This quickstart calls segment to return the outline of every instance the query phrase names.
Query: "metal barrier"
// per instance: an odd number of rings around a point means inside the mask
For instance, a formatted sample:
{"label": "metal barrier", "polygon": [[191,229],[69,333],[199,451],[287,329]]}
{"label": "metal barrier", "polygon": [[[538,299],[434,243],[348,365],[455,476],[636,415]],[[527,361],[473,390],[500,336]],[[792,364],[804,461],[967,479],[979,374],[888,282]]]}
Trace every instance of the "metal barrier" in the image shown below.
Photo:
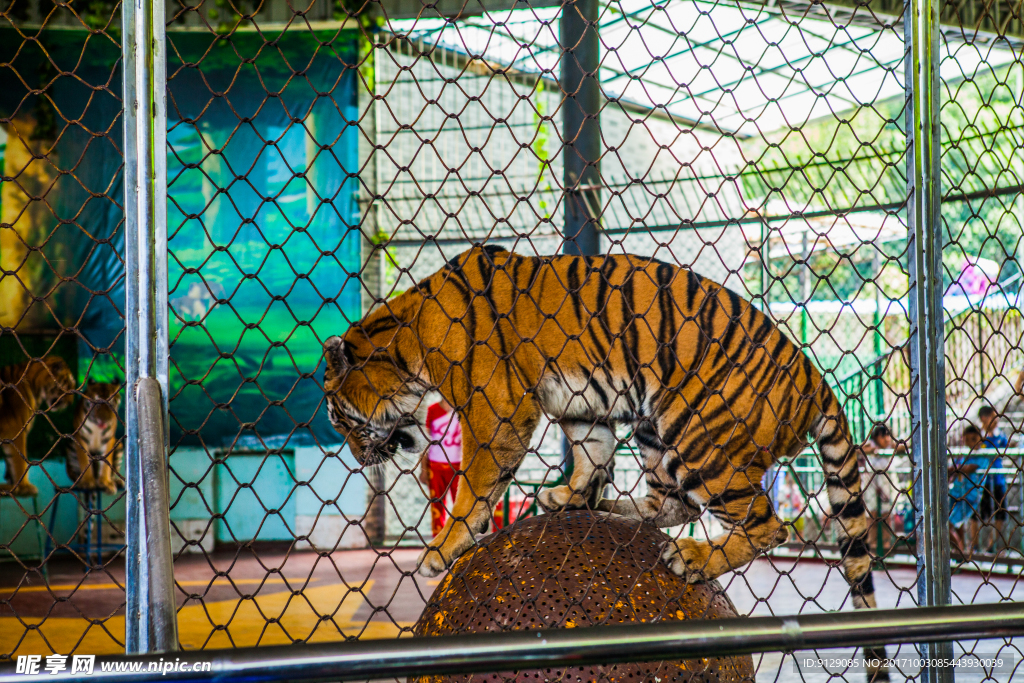
{"label": "metal barrier", "polygon": [[[188,670],[162,656],[106,658],[91,677],[99,683],[175,680],[258,681],[307,680],[355,681],[370,678],[460,674],[496,671],[512,663],[533,669],[555,668],[578,664],[606,664],[779,651],[790,652],[851,645],[876,645],[962,638],[1009,637],[1024,635],[1024,607],[1017,604],[1003,604],[779,617],[761,617],[716,620],[713,630],[703,622],[649,624],[553,630],[547,633],[519,632],[336,644],[205,651],[200,671],[190,670],[196,662],[187,662]],[[17,683],[25,674],[0,672],[0,683]],[[53,680],[79,680],[73,676],[57,674]]]}
{"label": "metal barrier", "polygon": [[175,652],[178,648],[176,608],[173,592],[173,560],[171,550],[171,532],[169,520],[169,499],[166,458],[166,430],[164,424],[164,405],[159,383],[154,378],[144,377],[138,381],[139,451],[139,488],[137,493],[139,534],[140,571],[135,588],[139,597],[136,620],[138,625],[139,650],[147,652]]}
{"label": "metal barrier", "polygon": [[[567,665],[572,650],[605,662],[701,651],[746,652],[886,644],[941,660],[993,650],[1018,656],[1016,590],[1024,560],[1020,444],[1024,431],[1024,322],[1021,317],[1022,23],[1014,3],[733,1],[316,0],[53,4],[17,1],[0,10],[0,126],[6,141],[0,200],[0,438],[10,485],[0,492],[0,610],[0,655],[200,651],[224,663],[217,677],[337,677],[399,676],[515,665]],[[575,506],[650,513],[672,538],[674,569],[718,575],[743,621],[706,635],[703,623],[644,625],[625,637],[603,617],[543,636],[513,633],[451,641],[459,652],[431,669],[412,665],[438,644],[409,639],[438,584],[419,574],[443,571],[451,548],[557,505],[559,495]],[[761,387],[763,331],[787,337],[797,360]],[[760,658],[757,676],[781,677],[791,657]],[[404,349],[417,346],[433,358],[414,374]],[[909,678],[950,681],[952,667],[931,667]],[[843,463],[822,449],[849,437]],[[429,320],[403,307],[418,292]],[[581,256],[563,271],[541,257]],[[364,390],[346,393],[360,371],[372,377]],[[384,404],[405,420],[381,425]],[[382,443],[359,441],[370,424]],[[398,433],[425,454],[399,449]],[[835,438],[830,418],[850,433]]]}

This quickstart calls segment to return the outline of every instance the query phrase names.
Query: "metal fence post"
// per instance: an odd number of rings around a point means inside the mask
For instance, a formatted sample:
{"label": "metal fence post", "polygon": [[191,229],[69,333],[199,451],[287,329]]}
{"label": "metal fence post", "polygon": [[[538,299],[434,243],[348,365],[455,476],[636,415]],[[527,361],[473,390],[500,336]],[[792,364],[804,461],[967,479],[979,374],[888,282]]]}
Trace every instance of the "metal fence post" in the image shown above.
{"label": "metal fence post", "polygon": [[562,4],[560,24],[561,60],[561,86],[563,93],[562,121],[564,205],[563,253],[594,255],[600,253],[599,226],[601,204],[600,177],[601,135],[599,119],[602,95],[598,76],[600,49],[598,29],[599,0],[570,0]]}
{"label": "metal fence post", "polygon": [[[941,200],[939,94],[938,0],[911,0],[905,11],[907,113],[909,258],[910,290],[909,296],[912,433],[918,576],[918,601],[921,606],[942,606],[951,603],[949,520],[946,449],[942,254],[943,241],[940,208]],[[922,643],[922,656],[940,658],[952,658],[952,643]],[[951,667],[925,669],[922,679],[931,683],[953,681]]]}
{"label": "metal fence post", "polygon": [[176,618],[171,567],[167,480],[168,344],[166,191],[166,86],[165,9],[163,0],[134,0],[122,6],[123,45],[125,162],[126,372],[126,467],[127,541],[126,574],[126,649],[128,653],[163,652],[177,650]]}
{"label": "metal fence post", "polygon": [[[601,206],[600,178],[601,133],[599,120],[602,96],[598,76],[600,49],[598,23],[600,8],[598,0],[567,0],[562,4],[560,22],[562,113],[563,201],[563,254],[596,255],[600,253],[599,223]],[[567,480],[572,474],[572,446],[567,437],[562,435],[562,470]]]}

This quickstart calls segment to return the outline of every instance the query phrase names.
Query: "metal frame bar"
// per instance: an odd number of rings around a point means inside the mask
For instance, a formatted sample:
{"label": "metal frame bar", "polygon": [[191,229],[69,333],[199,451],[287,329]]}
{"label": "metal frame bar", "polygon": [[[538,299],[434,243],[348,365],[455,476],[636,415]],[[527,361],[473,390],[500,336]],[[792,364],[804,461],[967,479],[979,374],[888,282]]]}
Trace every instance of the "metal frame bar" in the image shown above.
{"label": "metal frame bar", "polygon": [[[345,681],[515,670],[627,662],[690,659],[764,652],[822,649],[954,639],[1006,638],[1024,634],[1024,603],[1007,602],[954,607],[856,611],[774,617],[750,617],[651,624],[639,624],[425,638],[376,640],[295,646],[196,651],[186,663],[210,662],[210,672],[174,671],[175,662],[159,656],[100,658],[102,662],[142,662],[141,671],[104,671],[98,663],[89,679],[93,683],[141,683],[145,681],[215,680],[219,683],[250,683],[293,680],[312,681]],[[0,670],[0,683],[23,683],[25,677],[9,665]],[[75,681],[81,676],[66,671],[46,677],[51,681]]]}
{"label": "metal frame bar", "polygon": [[563,252],[568,254],[595,255],[600,253],[599,227],[601,200],[600,182],[601,134],[599,118],[603,98],[599,81],[600,47],[598,28],[600,5],[598,0],[565,0],[561,11],[559,40],[562,52],[560,59],[563,118],[562,124],[564,209]]}
{"label": "metal frame bar", "polygon": [[122,6],[124,95],[126,322],[126,503],[127,507],[126,610],[126,651],[131,653],[176,651],[177,647],[176,620],[171,563],[167,477],[168,433],[166,429],[168,408],[168,309],[166,203],[166,60],[164,0],[134,0]]}
{"label": "metal frame bar", "polygon": [[[599,79],[600,67],[599,23],[601,6],[599,0],[564,0],[561,7],[559,35],[560,61],[560,88],[562,92],[563,219],[562,238],[562,253],[578,255],[598,255],[601,251],[599,228],[601,211],[600,162],[602,147],[600,120],[603,96]],[[563,477],[568,483],[573,471],[573,445],[563,432],[562,437],[563,462],[561,468]]]}
{"label": "metal frame bar", "polygon": [[[912,445],[918,569],[918,603],[923,606],[943,606],[951,603],[950,554],[945,413],[944,336],[942,301],[941,165],[939,41],[939,0],[912,0],[905,9],[907,120],[907,157],[910,291],[909,295]],[[952,657],[952,643],[923,642],[920,653],[928,658],[945,659]],[[921,678],[929,683],[950,683],[953,679],[952,666],[927,668]]]}

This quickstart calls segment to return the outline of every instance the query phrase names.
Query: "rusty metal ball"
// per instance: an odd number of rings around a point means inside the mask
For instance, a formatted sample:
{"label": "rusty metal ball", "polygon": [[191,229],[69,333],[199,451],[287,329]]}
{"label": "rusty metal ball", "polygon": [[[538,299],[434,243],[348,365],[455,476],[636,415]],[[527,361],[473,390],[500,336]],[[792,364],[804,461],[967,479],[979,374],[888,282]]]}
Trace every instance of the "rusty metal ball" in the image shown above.
{"label": "rusty metal ball", "polygon": [[[571,511],[523,519],[482,540],[458,560],[438,585],[415,627],[415,635],[432,636],[501,631],[576,627],[644,622],[735,617],[736,610],[718,582],[688,585],[658,560],[668,536],[654,527],[628,519],[585,511]],[[412,679],[432,683],[443,681],[557,681],[566,683],[683,681],[721,683],[754,680],[754,667],[750,655],[696,660],[636,663]]]}

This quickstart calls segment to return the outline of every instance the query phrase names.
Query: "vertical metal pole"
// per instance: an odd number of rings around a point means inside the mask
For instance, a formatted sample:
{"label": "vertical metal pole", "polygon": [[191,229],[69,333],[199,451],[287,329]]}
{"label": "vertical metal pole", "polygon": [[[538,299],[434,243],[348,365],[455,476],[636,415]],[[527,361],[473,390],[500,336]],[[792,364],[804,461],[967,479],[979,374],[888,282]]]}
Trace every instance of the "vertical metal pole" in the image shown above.
{"label": "vertical metal pole", "polygon": [[602,98],[598,74],[600,51],[598,24],[599,0],[568,0],[563,3],[560,23],[562,108],[564,205],[563,254],[595,255],[600,253],[599,230],[601,200],[600,177],[601,134],[599,120]]}
{"label": "vertical metal pole", "polygon": [[769,244],[770,228],[766,220],[762,220],[761,225],[761,242],[760,253],[762,262],[760,276],[760,292],[762,296],[762,312],[771,317],[769,297],[769,292],[771,276],[770,263],[770,248]]}
{"label": "vertical metal pole", "polygon": [[[384,465],[365,469],[364,473],[368,486],[368,502],[367,511],[362,523],[363,530],[371,546],[376,547],[383,546],[386,538],[387,490]],[[379,287],[378,305],[387,300],[389,291],[386,275],[387,271],[387,241],[376,244],[379,255],[378,281]]]}
{"label": "vertical metal pole", "polygon": [[[560,21],[562,114],[563,174],[563,254],[596,255],[601,252],[599,230],[601,204],[600,175],[601,135],[599,119],[602,97],[598,73],[600,56],[598,19],[600,9],[598,0],[567,0],[562,4]],[[563,434],[562,443],[563,458],[562,469],[566,480],[571,476],[572,468],[571,444]]]}
{"label": "vertical metal pole", "polygon": [[[165,11],[164,0],[131,0],[122,6],[124,98],[126,318],[126,495],[127,519],[126,598],[126,652],[131,653],[174,651],[177,647],[172,578],[170,571],[167,488],[168,315],[167,300],[166,163],[166,88]],[[144,383],[148,389],[140,402],[140,386]]]}
{"label": "vertical metal pole", "polygon": [[802,299],[801,304],[800,331],[800,337],[801,345],[807,345],[808,341],[808,327],[809,315],[807,307],[811,296],[810,267],[809,263],[810,257],[810,247],[808,241],[808,235],[810,227],[805,225],[802,237],[802,259],[803,263],[798,275]]}
{"label": "vertical metal pole", "polygon": [[[911,0],[905,7],[905,36],[908,47],[906,62],[907,101],[909,262],[910,280],[909,310],[910,320],[912,443],[918,572],[918,601],[921,606],[939,606],[951,603],[948,520],[947,453],[945,439],[945,397],[941,253],[943,242],[940,208],[941,199],[939,93],[938,0]],[[933,667],[922,671],[922,680],[931,683],[946,683],[954,680],[951,667]],[[952,643],[922,643],[922,655],[929,658],[952,658]]]}
{"label": "vertical metal pole", "polygon": [[[138,191],[138,167],[136,93],[134,73],[136,42],[134,1],[122,4],[122,56],[124,145],[125,231],[126,301],[125,415],[126,421],[125,467],[126,488],[130,492],[138,486],[137,446],[138,430],[138,413],[133,391],[138,377],[138,330],[135,324],[138,307],[138,275],[134,255],[138,253],[138,212],[134,194]],[[126,617],[126,653],[139,653],[139,622],[138,618],[140,557],[138,551],[138,506],[128,494],[126,502],[126,614],[131,616]]]}
{"label": "vertical metal pole", "polygon": [[[878,281],[882,278],[879,247],[876,247],[873,253],[872,262],[872,271],[874,275],[874,311],[872,320],[873,324],[873,355],[876,359],[883,355],[884,328],[884,320],[881,309],[882,297],[882,291]],[[872,375],[872,383],[869,393],[871,397],[873,414],[868,426],[869,432],[874,429],[876,420],[881,421],[885,418],[883,370],[884,364],[878,360],[871,369]]]}

